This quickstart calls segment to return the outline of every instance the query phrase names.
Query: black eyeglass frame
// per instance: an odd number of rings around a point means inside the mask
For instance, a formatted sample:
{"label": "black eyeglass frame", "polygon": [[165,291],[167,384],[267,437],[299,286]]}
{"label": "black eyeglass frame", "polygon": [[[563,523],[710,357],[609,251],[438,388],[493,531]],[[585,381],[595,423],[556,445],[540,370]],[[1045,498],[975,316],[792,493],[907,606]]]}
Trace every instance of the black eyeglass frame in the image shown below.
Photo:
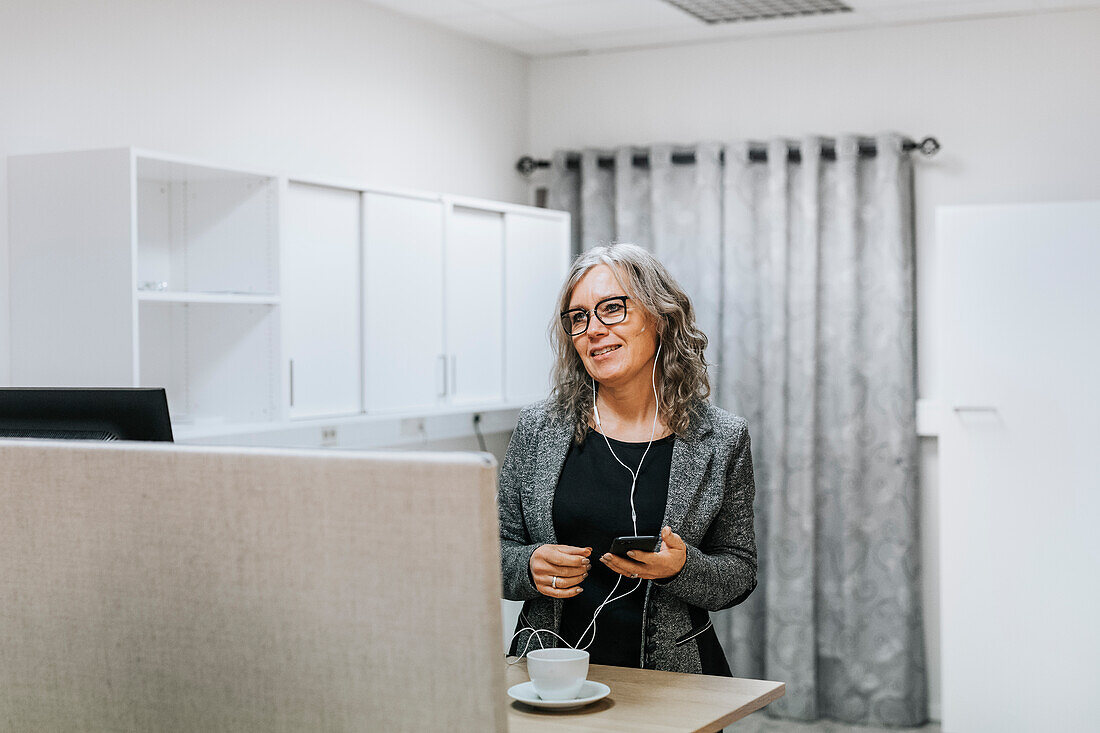
{"label": "black eyeglass frame", "polygon": [[[625,321],[627,316],[626,302],[631,297],[625,296],[611,296],[598,301],[595,305],[593,309],[589,310],[581,308],[576,308],[565,310],[560,313],[560,321],[563,328],[569,337],[574,337],[582,335],[587,331],[590,326],[592,315],[596,315],[597,319],[606,326],[616,325]],[[609,322],[605,320],[597,312],[602,304],[615,300],[622,301],[623,313],[622,318]],[[566,316],[570,314],[579,312],[585,314],[586,320],[584,329],[574,333],[567,324]]]}

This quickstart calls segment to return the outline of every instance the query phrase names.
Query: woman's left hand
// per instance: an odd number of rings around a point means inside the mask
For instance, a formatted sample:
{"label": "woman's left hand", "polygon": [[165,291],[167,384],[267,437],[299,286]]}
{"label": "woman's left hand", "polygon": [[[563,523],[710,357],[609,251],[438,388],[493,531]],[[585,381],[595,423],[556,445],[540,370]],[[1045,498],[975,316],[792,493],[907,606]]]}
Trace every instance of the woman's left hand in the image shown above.
{"label": "woman's left hand", "polygon": [[649,580],[669,578],[680,572],[686,561],[686,543],[667,526],[661,532],[662,545],[659,551],[654,553],[633,550],[628,552],[630,560],[607,552],[599,559],[610,569],[629,578],[639,578]]}

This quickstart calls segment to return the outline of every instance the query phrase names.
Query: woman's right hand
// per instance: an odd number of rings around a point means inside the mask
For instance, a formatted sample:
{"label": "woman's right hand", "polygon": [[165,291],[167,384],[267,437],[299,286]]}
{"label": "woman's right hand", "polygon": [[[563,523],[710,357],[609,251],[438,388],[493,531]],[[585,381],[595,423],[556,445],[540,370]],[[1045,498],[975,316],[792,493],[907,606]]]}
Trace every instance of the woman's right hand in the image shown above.
{"label": "woman's right hand", "polygon": [[554,598],[570,598],[579,594],[582,590],[579,585],[587,576],[590,565],[591,548],[583,548],[565,545],[544,544],[536,548],[529,560],[531,575],[537,590],[544,595]]}

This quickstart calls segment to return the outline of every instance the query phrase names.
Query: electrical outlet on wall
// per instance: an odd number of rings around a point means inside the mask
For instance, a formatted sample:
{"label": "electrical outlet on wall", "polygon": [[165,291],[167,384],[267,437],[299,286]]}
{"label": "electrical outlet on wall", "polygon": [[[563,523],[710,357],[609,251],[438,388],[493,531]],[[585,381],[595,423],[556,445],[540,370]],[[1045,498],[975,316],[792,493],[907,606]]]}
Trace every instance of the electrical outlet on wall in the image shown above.
{"label": "electrical outlet on wall", "polygon": [[337,427],[325,427],[321,429],[321,446],[336,446],[338,443]]}
{"label": "electrical outlet on wall", "polygon": [[417,418],[406,418],[401,420],[400,427],[400,433],[402,437],[417,437],[426,438],[426,426],[424,417]]}

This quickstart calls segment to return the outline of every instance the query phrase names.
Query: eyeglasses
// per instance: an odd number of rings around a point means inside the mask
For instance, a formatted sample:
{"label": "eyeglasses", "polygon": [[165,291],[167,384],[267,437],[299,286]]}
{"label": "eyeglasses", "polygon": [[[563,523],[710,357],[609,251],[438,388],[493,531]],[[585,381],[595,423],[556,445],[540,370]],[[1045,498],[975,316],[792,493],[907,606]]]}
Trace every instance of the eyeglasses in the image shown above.
{"label": "eyeglasses", "polygon": [[627,312],[625,301],[630,299],[626,296],[613,296],[599,301],[591,311],[581,308],[568,309],[560,314],[561,322],[566,333],[573,337],[578,336],[586,332],[590,323],[590,318],[593,312],[603,325],[612,325],[623,322],[626,318]]}

